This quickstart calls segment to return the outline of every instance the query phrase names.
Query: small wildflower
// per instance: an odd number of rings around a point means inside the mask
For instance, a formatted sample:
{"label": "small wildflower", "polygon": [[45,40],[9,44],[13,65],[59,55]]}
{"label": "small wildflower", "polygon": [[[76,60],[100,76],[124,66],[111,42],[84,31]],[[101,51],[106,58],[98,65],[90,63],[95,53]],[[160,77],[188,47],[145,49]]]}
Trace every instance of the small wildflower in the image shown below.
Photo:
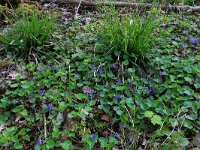
{"label": "small wildflower", "polygon": [[128,84],[131,84],[131,79],[128,79]]}
{"label": "small wildflower", "polygon": [[185,49],[189,47],[188,46],[187,44],[183,44],[183,48]]}
{"label": "small wildflower", "polygon": [[120,98],[121,98],[125,95],[120,94],[119,97]]}
{"label": "small wildflower", "polygon": [[52,64],[49,68],[50,70],[54,70],[55,68]]}
{"label": "small wildflower", "polygon": [[198,39],[193,37],[189,37],[191,38],[189,40],[191,44],[197,44],[198,43]]}
{"label": "small wildflower", "polygon": [[92,70],[96,70],[96,67],[94,63],[92,66]]}
{"label": "small wildflower", "polygon": [[8,142],[4,144],[3,143],[2,147],[8,147],[14,143],[12,142]]}
{"label": "small wildflower", "polygon": [[159,77],[163,77],[164,75],[164,73],[160,71],[159,75],[161,76]]}
{"label": "small wildflower", "polygon": [[45,69],[41,68],[37,71],[42,72],[44,72],[44,70]]}
{"label": "small wildflower", "polygon": [[100,67],[98,71],[99,75],[102,75],[103,73],[102,67],[101,69]]}
{"label": "small wildflower", "polygon": [[150,91],[151,92],[147,87],[146,91],[146,94],[149,95],[150,95]]}
{"label": "small wildflower", "polygon": [[93,19],[89,18],[86,18],[86,24],[88,25],[91,21]]}
{"label": "small wildflower", "polygon": [[95,142],[97,139],[96,140],[96,135],[94,134],[93,133],[92,138]]}
{"label": "small wildflower", "polygon": [[151,86],[151,90],[154,91],[155,91],[155,87],[153,86]]}
{"label": "small wildflower", "polygon": [[47,106],[48,111],[51,111],[53,107],[53,106],[50,102]]}
{"label": "small wildflower", "polygon": [[187,35],[189,33],[188,30],[184,30],[183,33],[183,34]]}
{"label": "small wildflower", "polygon": [[116,69],[118,68],[116,64],[112,64],[112,66],[115,70]]}
{"label": "small wildflower", "polygon": [[90,88],[89,93],[90,97],[94,96],[93,95],[93,90],[91,89]]}
{"label": "small wildflower", "polygon": [[114,98],[114,100],[118,100],[119,97],[116,95],[112,98]]}
{"label": "small wildflower", "polygon": [[120,138],[120,134],[117,132],[115,132],[115,137]]}
{"label": "small wildflower", "polygon": [[37,140],[37,144],[41,144],[42,142],[41,138],[39,137]]}
{"label": "small wildflower", "polygon": [[74,77],[75,78],[79,78],[80,77],[79,74],[75,74]]}
{"label": "small wildflower", "polygon": [[16,106],[18,104],[20,104],[20,102],[21,101],[17,100],[15,102]]}
{"label": "small wildflower", "polygon": [[48,106],[45,104],[43,104],[43,107],[46,109],[48,109]]}
{"label": "small wildflower", "polygon": [[118,82],[119,85],[121,83],[121,79],[118,79],[117,83]]}
{"label": "small wildflower", "polygon": [[43,96],[44,94],[44,90],[40,90],[40,95]]}

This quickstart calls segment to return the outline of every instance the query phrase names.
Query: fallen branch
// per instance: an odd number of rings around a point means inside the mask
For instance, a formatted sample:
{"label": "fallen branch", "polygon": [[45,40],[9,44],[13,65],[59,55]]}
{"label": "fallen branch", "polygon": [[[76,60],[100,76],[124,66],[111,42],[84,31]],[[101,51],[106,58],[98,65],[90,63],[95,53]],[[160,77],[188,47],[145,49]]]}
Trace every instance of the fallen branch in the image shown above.
{"label": "fallen branch", "polygon": [[[81,4],[83,6],[108,6],[115,5],[117,7],[127,7],[136,8],[140,7],[138,8],[148,9],[152,7],[153,6],[152,4],[144,3],[137,3],[121,2],[107,2],[109,1],[99,2],[85,1],[83,0]],[[184,6],[168,5],[163,5],[165,6],[161,6],[162,11],[163,10],[178,11],[185,11],[196,12],[200,12],[200,6]],[[60,4],[70,4],[79,5],[80,1],[81,0],[57,0],[56,2]],[[47,0],[44,2],[50,2],[53,0]]]}
{"label": "fallen branch", "polygon": [[75,16],[76,18],[78,16],[78,12],[80,7],[83,0],[80,0],[79,4],[76,11]]}

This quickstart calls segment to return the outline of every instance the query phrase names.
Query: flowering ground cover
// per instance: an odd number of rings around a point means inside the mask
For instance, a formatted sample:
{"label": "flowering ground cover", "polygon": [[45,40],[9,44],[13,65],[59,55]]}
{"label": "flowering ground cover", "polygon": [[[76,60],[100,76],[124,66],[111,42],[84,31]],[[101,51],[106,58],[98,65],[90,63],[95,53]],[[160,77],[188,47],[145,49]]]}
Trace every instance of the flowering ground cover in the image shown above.
{"label": "flowering ground cover", "polygon": [[[106,14],[99,10],[92,11],[81,9],[80,15],[74,17],[73,13],[67,9],[61,8],[52,10],[58,12],[54,32],[49,28],[41,27],[47,33],[49,29],[51,34],[43,44],[42,32],[37,28],[39,39],[32,36],[27,43],[22,43],[27,40],[22,38],[17,40],[13,39],[6,45],[7,39],[5,35],[12,26],[2,27],[0,68],[1,73],[0,84],[0,144],[2,149],[81,149],[85,150],[96,149],[146,149],[189,149],[200,148],[200,116],[200,45],[200,25],[199,14],[169,13],[158,11],[155,18],[156,22],[152,29],[153,33],[143,34],[140,28],[145,29],[146,25],[142,20],[135,18],[123,21],[123,17],[128,16],[124,13],[119,16],[114,14],[125,11],[114,11],[107,13],[110,24],[104,20]],[[23,51],[25,45],[31,41],[35,43],[28,47],[25,57],[17,57],[14,44],[17,44],[17,48]],[[147,49],[138,55],[134,49],[136,44],[142,51],[141,38],[149,42]],[[135,38],[140,35],[147,36],[153,40],[147,40],[143,37]],[[23,38],[24,34],[19,34],[16,30],[15,34]],[[100,37],[109,37],[107,42]],[[32,35],[31,27],[27,32]],[[30,22],[24,19],[22,23]],[[146,16],[141,14],[141,19]],[[38,25],[33,25],[34,30]],[[119,19],[111,20],[115,17]],[[123,52],[126,48],[127,53]],[[112,14],[110,19],[108,15]],[[118,47],[113,50],[114,46]]]}

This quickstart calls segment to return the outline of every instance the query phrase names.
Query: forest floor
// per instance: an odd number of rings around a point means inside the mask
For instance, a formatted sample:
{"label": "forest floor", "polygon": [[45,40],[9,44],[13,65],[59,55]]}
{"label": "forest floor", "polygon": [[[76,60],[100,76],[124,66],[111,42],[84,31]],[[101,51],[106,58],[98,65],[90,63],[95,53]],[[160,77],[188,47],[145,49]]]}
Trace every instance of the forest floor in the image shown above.
{"label": "forest floor", "polygon": [[[45,52],[39,53],[37,58],[31,52],[28,60],[19,58],[8,51],[8,47],[0,43],[0,139],[0,149],[83,149],[87,150],[92,149],[96,150],[105,149],[136,149],[140,150],[153,149],[200,149],[200,43],[200,14],[191,14],[184,12],[177,13],[160,11],[157,18],[157,23],[153,33],[155,40],[151,48],[148,53],[148,61],[143,60],[138,63],[134,63],[120,55],[117,57],[106,53],[110,50],[98,51],[100,44],[96,33],[99,32],[100,26],[103,22],[104,14],[102,10],[98,8],[80,7],[77,15],[76,8],[69,6],[59,6],[52,4],[44,4],[41,9],[50,11],[51,14],[57,14],[56,31],[52,34],[53,39],[38,49]],[[9,24],[9,20],[5,20],[2,24],[1,29],[2,33],[6,33],[10,28],[15,27],[15,23]],[[119,14],[124,17],[127,14],[135,13],[135,11],[124,8],[119,10]],[[23,43],[22,38],[18,44]]]}

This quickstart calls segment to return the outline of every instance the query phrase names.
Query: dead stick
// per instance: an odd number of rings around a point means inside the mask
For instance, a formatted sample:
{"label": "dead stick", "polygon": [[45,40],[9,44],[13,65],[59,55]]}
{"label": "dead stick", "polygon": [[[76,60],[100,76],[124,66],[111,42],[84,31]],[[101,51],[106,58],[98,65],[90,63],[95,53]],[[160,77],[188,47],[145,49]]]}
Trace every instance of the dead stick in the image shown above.
{"label": "dead stick", "polygon": [[[117,7],[130,7],[135,8],[140,7],[138,8],[148,9],[152,7],[154,5],[147,3],[137,3],[121,2],[110,2],[106,1],[102,2],[96,2],[98,3],[94,2],[86,1],[82,1],[81,5],[84,6],[108,6],[115,5]],[[178,11],[182,11],[180,10],[184,11],[189,10],[192,12],[200,12],[200,6],[185,6],[169,5],[168,5],[161,6],[161,9],[165,10]],[[81,0],[58,0],[55,2],[62,4],[70,4],[79,5],[80,1]],[[53,0],[46,0],[46,2],[50,2]]]}

